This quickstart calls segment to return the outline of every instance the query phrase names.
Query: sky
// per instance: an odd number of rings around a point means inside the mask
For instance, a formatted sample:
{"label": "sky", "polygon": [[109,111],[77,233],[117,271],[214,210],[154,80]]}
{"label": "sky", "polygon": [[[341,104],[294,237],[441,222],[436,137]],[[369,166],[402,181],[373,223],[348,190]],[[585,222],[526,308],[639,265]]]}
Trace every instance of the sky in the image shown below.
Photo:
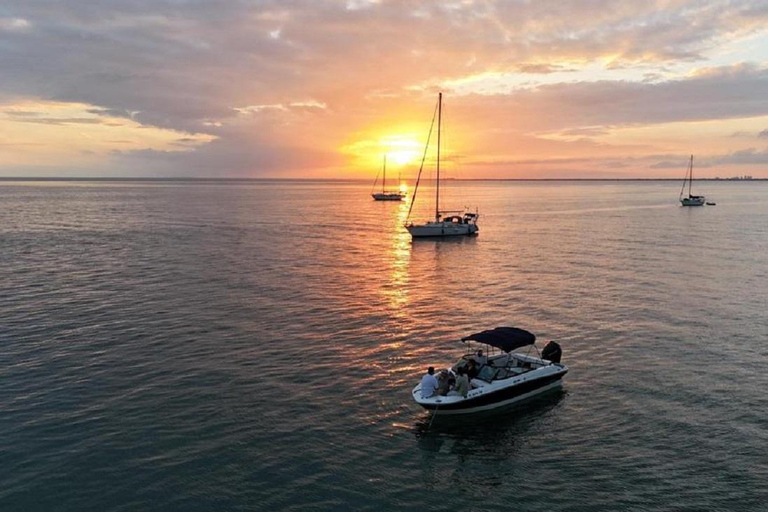
{"label": "sky", "polygon": [[[65,2],[6,0],[0,5],[0,177],[81,177],[374,178],[386,153],[390,172],[412,178],[419,166],[439,91],[444,94],[442,152],[445,172],[457,178],[683,178],[690,155],[694,153],[696,177],[751,175],[768,178],[768,0],[649,1],[557,0],[482,1],[352,0],[337,1],[69,0]],[[426,161],[434,161],[434,137]]]}

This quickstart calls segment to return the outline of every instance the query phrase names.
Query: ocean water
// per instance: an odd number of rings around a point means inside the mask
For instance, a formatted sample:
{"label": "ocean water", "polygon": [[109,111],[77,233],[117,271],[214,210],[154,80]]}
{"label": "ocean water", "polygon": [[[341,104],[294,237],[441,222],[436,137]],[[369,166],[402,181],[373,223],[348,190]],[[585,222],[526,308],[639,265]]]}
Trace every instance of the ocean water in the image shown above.
{"label": "ocean water", "polygon": [[[4,181],[0,189],[0,511],[257,510],[415,510],[636,511],[766,510],[768,487],[768,182],[700,182],[696,189],[717,202],[715,207],[680,208],[678,182],[446,182],[445,204],[479,206],[481,232],[477,238],[412,242],[403,227],[408,205],[371,201],[369,182]],[[462,353],[461,335],[499,325],[517,325],[561,344],[570,371],[561,390],[500,414],[434,420],[411,401],[410,392],[427,365],[446,366]],[[428,215],[430,190],[420,191],[415,219]]]}

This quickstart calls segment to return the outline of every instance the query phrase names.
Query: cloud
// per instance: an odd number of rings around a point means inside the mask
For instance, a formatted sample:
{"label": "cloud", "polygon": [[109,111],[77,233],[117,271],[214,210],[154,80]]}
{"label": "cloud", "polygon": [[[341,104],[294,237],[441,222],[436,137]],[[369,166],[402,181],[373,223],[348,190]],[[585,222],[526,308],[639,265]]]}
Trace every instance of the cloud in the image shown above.
{"label": "cloud", "polygon": [[283,145],[263,144],[255,140],[240,140],[231,137],[217,140],[195,151],[194,154],[163,150],[147,149],[126,151],[116,150],[111,155],[122,169],[143,169],[142,175],[184,176],[203,177],[243,177],[263,176],[272,177],[285,176],[324,177],[329,170],[340,167],[343,163],[339,154],[333,151],[323,151],[288,142]]}
{"label": "cloud", "polygon": [[548,74],[558,72],[570,72],[575,71],[575,68],[570,68],[564,65],[548,63],[527,63],[516,66],[515,70],[520,73],[541,74]]}
{"label": "cloud", "polygon": [[[682,169],[687,164],[687,160],[681,156],[678,160],[663,160],[655,163],[649,166],[650,169]],[[697,162],[696,167],[699,168],[712,166],[708,163]]]}
{"label": "cloud", "polygon": [[56,118],[34,117],[23,117],[17,121],[28,123],[32,123],[54,125],[88,124],[109,124],[103,120],[94,118]]}
{"label": "cloud", "polygon": [[[710,168],[722,165],[768,165],[768,149],[760,150],[754,148],[750,148],[723,154],[717,154],[705,155],[701,157],[696,156],[695,165],[696,168]],[[670,168],[683,169],[687,164],[687,159],[684,155],[680,155],[679,157],[673,160],[661,160],[649,166],[653,169],[672,169]]]}
{"label": "cloud", "polygon": [[751,149],[740,150],[729,154],[712,157],[713,163],[718,164],[753,165],[764,165],[768,164],[768,149],[760,150],[749,148]]}
{"label": "cloud", "polygon": [[556,134],[556,136],[566,139],[580,139],[593,137],[608,134],[609,132],[606,127],[592,127],[587,126],[583,127],[574,128],[563,130]]}
{"label": "cloud", "polygon": [[30,29],[31,25],[29,21],[23,18],[10,18],[6,17],[4,18],[0,18],[0,31],[17,32],[25,32]]}
{"label": "cloud", "polygon": [[[604,81],[589,83],[569,83],[545,85],[532,90],[523,90],[504,95],[469,95],[461,105],[463,112],[474,110],[477,117],[491,116],[494,111],[503,117],[508,114],[510,119],[523,119],[531,131],[594,127],[704,120],[756,117],[768,114],[768,69],[755,66],[747,68],[739,67],[739,72],[735,73],[727,66],[704,75],[658,83],[615,81]],[[556,116],[540,116],[540,112],[557,112]]]}
{"label": "cloud", "polygon": [[[86,104],[27,100],[16,103],[0,105],[0,140],[7,150],[0,152],[0,165],[6,170],[61,166],[63,161],[72,166],[97,166],[116,146],[128,150],[143,147],[173,150],[179,152],[189,151],[213,140],[213,136],[188,133],[142,125],[129,119],[107,116],[100,110]],[[36,146],[35,152],[23,149]]]}
{"label": "cloud", "polygon": [[[334,3],[296,2],[287,7],[281,2],[211,4],[203,2],[182,4],[169,0],[127,2],[95,5],[85,0],[68,1],[66,6],[42,5],[18,0],[10,3],[16,17],[30,21],[35,30],[15,42],[3,64],[11,64],[16,78],[10,82],[27,95],[34,89],[62,100],[82,101],[111,108],[145,112],[145,122],[193,122],[201,117],[224,118],[230,105],[285,103],[289,97],[305,96],[313,86],[328,96],[370,89],[369,85],[402,87],[405,78],[414,82],[437,75],[460,77],[454,63],[474,59],[473,69],[480,70],[492,66],[509,66],[530,74],[563,70],[549,58],[593,59],[609,57],[613,62],[653,59],[676,59],[705,51],[709,42],[762,20],[760,13],[741,16],[739,8],[719,1],[706,5],[688,2],[671,4],[660,14],[656,7],[629,2],[558,2],[556,10],[544,2],[529,3],[437,4],[424,6],[419,2],[384,3],[356,2],[353,9]],[[413,14],[424,9],[429,21]],[[65,48],[68,52],[51,52],[51,48]],[[280,38],[268,35],[279,28]]]}
{"label": "cloud", "polygon": [[284,104],[280,103],[276,104],[260,105],[251,105],[243,107],[235,107],[232,109],[241,114],[256,114],[265,111],[273,110],[278,111],[287,111],[291,109],[322,110],[327,109],[327,104],[313,100],[308,100],[306,101],[297,101]]}
{"label": "cloud", "polygon": [[[168,155],[158,148],[113,154],[114,165],[137,158],[163,172],[280,173],[319,166],[327,169],[344,164],[337,149],[349,143],[349,135],[385,122],[416,122],[432,101],[433,88],[413,86],[451,82],[471,76],[522,75],[530,86],[501,94],[450,96],[449,110],[500,150],[536,131],[559,131],[572,138],[598,136],[603,126],[761,115],[766,112],[766,71],[758,65],[706,66],[695,74],[669,81],[669,75],[682,63],[689,65],[731,41],[764,33],[768,12],[759,2],[735,1],[642,3],[633,1],[449,2],[424,3],[416,0],[330,2],[265,0],[254,2],[180,2],[176,0],[139,0],[104,3],[80,0],[59,3],[7,0],[0,23],[0,63],[3,73],[0,96],[89,105],[89,113],[110,123],[122,118],[146,127],[193,135],[210,141],[186,155]],[[570,83],[560,75],[573,75],[595,63],[629,79]],[[100,124],[92,118],[32,116],[17,113],[15,122],[60,125]],[[540,85],[542,77],[562,82]]]}

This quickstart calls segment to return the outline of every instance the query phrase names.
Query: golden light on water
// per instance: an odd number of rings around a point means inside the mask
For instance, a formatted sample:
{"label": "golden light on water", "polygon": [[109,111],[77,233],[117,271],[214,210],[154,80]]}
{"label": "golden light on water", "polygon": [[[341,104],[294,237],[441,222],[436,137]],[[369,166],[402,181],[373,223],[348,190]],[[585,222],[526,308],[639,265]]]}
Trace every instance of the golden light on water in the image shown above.
{"label": "golden light on water", "polygon": [[405,201],[400,204],[397,214],[397,228],[392,231],[390,250],[390,276],[388,286],[385,293],[393,310],[396,315],[406,315],[407,306],[409,300],[407,286],[409,278],[409,269],[411,241],[410,236],[405,230],[398,228],[406,222],[408,210],[408,205]]}

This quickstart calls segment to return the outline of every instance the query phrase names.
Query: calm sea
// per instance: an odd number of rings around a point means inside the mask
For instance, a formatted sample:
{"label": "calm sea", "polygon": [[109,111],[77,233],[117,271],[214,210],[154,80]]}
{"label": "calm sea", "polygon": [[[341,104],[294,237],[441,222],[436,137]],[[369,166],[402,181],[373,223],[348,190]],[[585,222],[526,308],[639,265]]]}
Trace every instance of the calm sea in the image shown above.
{"label": "calm sea", "polygon": [[[268,510],[414,510],[637,511],[766,510],[768,490],[768,182],[699,182],[696,189],[718,203],[713,207],[678,207],[679,182],[447,182],[445,205],[480,207],[479,237],[412,243],[402,226],[408,205],[371,201],[369,183],[252,181],[236,182],[3,182],[0,190],[0,511]],[[463,420],[431,418],[410,400],[410,392],[427,365],[446,366],[462,353],[461,335],[500,325],[520,326],[561,344],[570,370],[562,390],[505,413]],[[417,199],[416,220],[428,215],[430,190],[423,190]]]}

